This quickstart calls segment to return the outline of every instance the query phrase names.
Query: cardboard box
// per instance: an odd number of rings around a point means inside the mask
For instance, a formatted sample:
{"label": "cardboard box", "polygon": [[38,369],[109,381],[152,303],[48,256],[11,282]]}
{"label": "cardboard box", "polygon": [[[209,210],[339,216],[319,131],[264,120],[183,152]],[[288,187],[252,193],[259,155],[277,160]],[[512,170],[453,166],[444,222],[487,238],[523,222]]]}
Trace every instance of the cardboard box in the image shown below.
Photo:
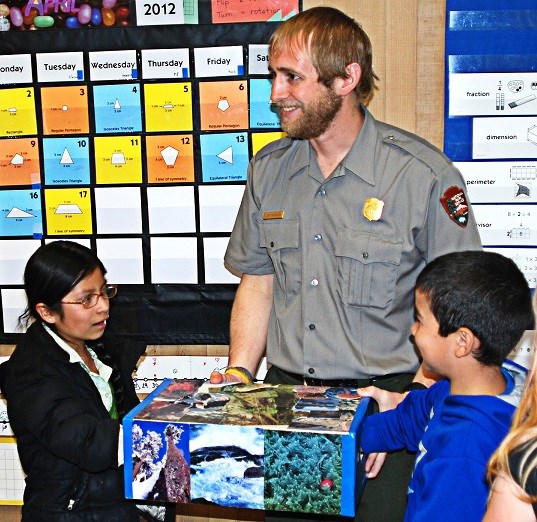
{"label": "cardboard box", "polygon": [[358,438],[370,399],[360,399],[353,389],[264,384],[215,386],[201,380],[177,380],[167,379],[124,419],[126,497],[140,500],[209,503],[230,507],[353,516],[365,482]]}

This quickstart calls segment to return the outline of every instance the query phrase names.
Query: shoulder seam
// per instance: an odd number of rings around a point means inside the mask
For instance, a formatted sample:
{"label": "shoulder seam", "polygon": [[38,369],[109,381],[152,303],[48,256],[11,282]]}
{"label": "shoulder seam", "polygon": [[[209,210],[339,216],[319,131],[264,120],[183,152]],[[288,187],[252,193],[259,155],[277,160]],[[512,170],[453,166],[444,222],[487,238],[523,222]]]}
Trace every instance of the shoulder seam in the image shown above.
{"label": "shoulder seam", "polygon": [[382,142],[387,145],[395,146],[409,154],[429,167],[435,173],[440,172],[452,165],[451,160],[439,149],[424,139],[414,134],[381,122],[380,121],[379,128]]}
{"label": "shoulder seam", "polygon": [[288,138],[283,138],[276,140],[267,144],[260,149],[255,155],[255,159],[259,159],[272,153],[278,150],[290,147],[292,140]]}

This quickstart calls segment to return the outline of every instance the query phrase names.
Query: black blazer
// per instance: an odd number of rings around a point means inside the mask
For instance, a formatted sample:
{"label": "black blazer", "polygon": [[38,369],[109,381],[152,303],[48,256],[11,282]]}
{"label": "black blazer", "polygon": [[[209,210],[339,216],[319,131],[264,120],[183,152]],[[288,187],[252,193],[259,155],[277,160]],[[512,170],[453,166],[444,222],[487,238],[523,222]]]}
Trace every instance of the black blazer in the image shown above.
{"label": "black blazer", "polygon": [[[45,330],[40,322],[35,322],[30,327],[8,361],[0,366],[0,388],[7,401],[8,418],[16,437],[18,450],[23,469],[27,475],[23,509],[23,520],[72,521],[98,520],[107,521],[138,521],[134,504],[124,499],[123,466],[118,466],[118,446],[119,422],[110,417],[91,378],[79,364],[70,364],[68,355]],[[116,395],[118,410],[126,412],[133,408],[138,402],[131,376],[136,363],[144,348],[141,342],[126,348],[119,343],[110,343],[110,353],[120,373],[122,393]]]}

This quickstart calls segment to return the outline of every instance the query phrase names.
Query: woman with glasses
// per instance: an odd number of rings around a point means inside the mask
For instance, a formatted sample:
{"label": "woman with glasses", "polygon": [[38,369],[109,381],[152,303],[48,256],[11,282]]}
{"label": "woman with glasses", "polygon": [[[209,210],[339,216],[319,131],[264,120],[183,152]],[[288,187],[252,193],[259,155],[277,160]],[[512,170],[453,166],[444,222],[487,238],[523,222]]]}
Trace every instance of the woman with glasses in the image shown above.
{"label": "woman with glasses", "polygon": [[140,521],[135,505],[124,499],[122,417],[138,403],[131,375],[141,350],[109,351],[102,341],[109,315],[109,300],[117,294],[117,287],[106,282],[104,265],[90,249],[70,241],[56,241],[40,247],[30,258],[25,268],[24,283],[28,305],[19,321],[29,327],[9,360],[0,366],[0,388],[7,401],[8,417],[17,439],[17,446],[22,466],[27,476],[22,513],[22,521]]}

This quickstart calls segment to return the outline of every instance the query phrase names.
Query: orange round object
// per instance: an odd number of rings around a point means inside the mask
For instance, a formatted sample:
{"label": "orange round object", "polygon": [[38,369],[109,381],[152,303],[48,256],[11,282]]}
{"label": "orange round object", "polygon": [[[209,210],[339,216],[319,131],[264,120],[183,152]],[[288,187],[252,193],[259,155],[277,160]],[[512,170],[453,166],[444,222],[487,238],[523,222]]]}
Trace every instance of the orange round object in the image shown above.
{"label": "orange round object", "polygon": [[115,14],[113,10],[111,9],[106,8],[102,8],[101,12],[102,16],[103,23],[104,25],[109,27],[114,25],[116,20]]}

